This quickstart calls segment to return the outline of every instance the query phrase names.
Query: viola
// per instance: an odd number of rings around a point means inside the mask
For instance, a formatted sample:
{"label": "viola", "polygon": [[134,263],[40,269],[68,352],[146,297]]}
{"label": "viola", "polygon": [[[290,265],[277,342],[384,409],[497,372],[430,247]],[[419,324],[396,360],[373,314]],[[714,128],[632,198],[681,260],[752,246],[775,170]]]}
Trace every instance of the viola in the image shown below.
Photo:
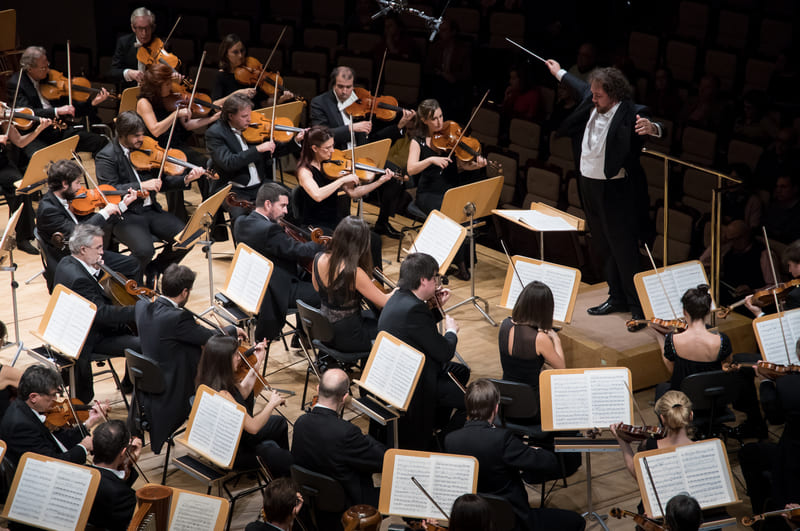
{"label": "viola", "polygon": [[[51,101],[59,99],[68,95],[70,86],[69,79],[60,72],[51,68],[48,73],[48,78],[40,84],[40,90],[43,97]],[[72,97],[74,101],[83,102],[87,101],[92,97],[99,93],[101,89],[93,88],[90,81],[86,78],[82,77],[73,77],[71,85],[73,94]],[[109,92],[109,98],[115,100],[119,100],[119,96]]]}
{"label": "viola", "polygon": [[[83,187],[76,193],[75,197],[70,203],[70,210],[77,215],[84,216],[93,213],[96,209],[104,207],[107,203],[119,204],[123,196],[127,195],[127,191],[118,190],[111,185],[105,184],[100,184],[98,188],[94,188],[88,189]],[[146,196],[146,192],[137,192],[138,197],[142,198]]]}
{"label": "viola", "polygon": [[[755,291],[751,296],[751,301],[754,305],[762,308],[774,303],[776,296],[780,303],[785,300],[791,290],[795,287],[800,286],[800,278],[781,283],[772,287]],[[732,310],[746,303],[747,298],[744,298],[726,307],[717,308],[716,311],[723,320]]]}
{"label": "viola", "polygon": [[774,379],[778,377],[790,374],[800,374],[800,365],[795,364],[785,365],[760,360],[755,363],[756,364],[733,362],[727,365],[723,365],[723,369],[727,372],[737,371],[744,367],[758,367],[758,372],[770,379]]}
{"label": "viola", "polygon": [[235,207],[246,209],[250,212],[255,208],[254,202],[249,200],[239,199],[235,192],[229,192],[225,199],[226,204],[230,206]]}
{"label": "viola", "polygon": [[[335,149],[332,154],[330,160],[322,162],[322,169],[326,176],[332,179],[336,179],[342,176],[353,172],[350,152]],[[367,157],[356,157],[355,172],[361,181],[368,182],[373,180],[375,175],[383,175],[387,170],[375,167],[375,161]]]}
{"label": "viola", "polygon": [[688,323],[682,318],[667,320],[656,318],[650,319],[633,319],[625,321],[628,327],[639,324],[656,325],[665,328],[669,328],[672,332],[679,333],[688,329]]}
{"label": "viola", "polygon": [[792,509],[781,509],[767,512],[757,515],[741,517],[739,521],[742,525],[750,527],[754,525],[756,522],[761,521],[770,516],[786,515],[791,522],[796,524],[800,523],[800,508],[794,508]]}
{"label": "viola", "polygon": [[435,148],[442,152],[450,152],[455,148],[453,154],[460,160],[464,162],[470,162],[480,155],[481,149],[480,142],[475,138],[462,135],[462,129],[458,123],[449,120],[444,122],[442,128],[431,136],[431,145]]}
{"label": "viola", "polygon": [[191,99],[192,103],[191,109],[192,115],[201,117],[209,115],[212,110],[217,112],[221,111],[221,107],[213,103],[210,96],[201,92],[195,92],[193,100],[191,93],[186,86],[173,82],[171,94],[162,99],[163,106],[168,112],[173,112],[182,107],[186,107]]}
{"label": "viola", "polygon": [[[272,121],[262,113],[258,112],[251,112],[251,123],[243,130],[242,135],[247,142],[253,144],[261,143],[270,139],[271,131],[273,130]],[[303,131],[303,129],[295,126],[291,119],[284,117],[276,117],[274,125],[274,141],[282,143],[290,141],[296,133]]]}
{"label": "viola", "polygon": [[[12,114],[10,107],[3,102],[0,102],[2,106],[2,116],[0,120],[4,121],[12,117],[12,122],[20,131],[27,131],[40,122],[40,118],[36,116],[31,108],[23,107],[19,107],[15,108]],[[68,126],[62,121],[57,119],[53,119],[51,127],[57,128],[63,130]]]}
{"label": "viola", "polygon": [[390,121],[395,119],[398,112],[402,113],[405,109],[398,106],[398,102],[396,98],[387,95],[375,97],[367,90],[357,86],[354,91],[358,99],[344,109],[346,113],[355,118],[365,117],[372,113],[374,108],[374,117],[380,120],[386,121]]}
{"label": "viola", "polygon": [[622,424],[615,430],[619,433],[624,435],[633,440],[661,439],[667,436],[667,429],[659,426],[642,426]]}
{"label": "viola", "polygon": [[[71,398],[69,404],[66,399],[56,400],[46,414],[45,424],[49,429],[53,430],[61,428],[65,426],[74,426],[87,420],[92,406],[86,405],[78,398]],[[75,413],[73,416],[73,409]]]}
{"label": "viola", "polygon": [[[282,226],[287,235],[299,242],[304,243],[311,241],[320,245],[328,246],[332,237],[324,235],[322,228],[309,227],[309,229],[305,230],[291,223],[284,219],[279,219],[278,224]],[[313,274],[313,259],[304,260],[299,264],[307,271]]]}
{"label": "viola", "polygon": [[164,64],[171,67],[174,71],[181,63],[180,59],[173,54],[169,53],[164,50],[164,43],[160,38],[154,37],[148,45],[144,45],[139,48],[137,52],[137,60],[147,66],[157,63]]}
{"label": "viola", "polygon": [[[263,69],[262,63],[256,59],[249,56],[245,58],[244,64],[234,69],[234,77],[241,85],[254,86],[259,83],[257,88],[269,96],[275,96],[275,91],[282,93],[286,91],[286,87],[282,85],[283,79],[279,74],[265,70],[263,77],[261,74]],[[295,99],[299,101],[306,101],[302,97],[295,95]]]}
{"label": "viola", "polygon": [[[241,382],[248,374],[252,367],[257,367],[258,361],[255,351],[255,347],[250,347],[243,343],[238,346],[237,354],[241,357],[243,362],[239,364],[234,376],[237,383]],[[254,396],[258,396],[264,388],[264,383],[261,378],[256,378],[252,391]]]}
{"label": "viola", "polygon": [[618,508],[612,508],[610,514],[612,517],[620,519],[627,517],[631,518],[641,527],[647,531],[664,531],[666,528],[656,521],[646,516]]}
{"label": "viola", "polygon": [[[144,171],[159,170],[165,155],[165,150],[160,146],[156,140],[151,137],[145,136],[142,144],[140,148],[132,150],[130,156],[131,162],[137,170]],[[199,167],[188,162],[185,154],[179,149],[172,148],[166,155],[166,163],[164,167],[164,173],[168,175],[179,175],[184,172],[184,168],[194,169]],[[220,177],[213,171],[208,169],[204,169],[204,175],[211,180],[216,180]]]}

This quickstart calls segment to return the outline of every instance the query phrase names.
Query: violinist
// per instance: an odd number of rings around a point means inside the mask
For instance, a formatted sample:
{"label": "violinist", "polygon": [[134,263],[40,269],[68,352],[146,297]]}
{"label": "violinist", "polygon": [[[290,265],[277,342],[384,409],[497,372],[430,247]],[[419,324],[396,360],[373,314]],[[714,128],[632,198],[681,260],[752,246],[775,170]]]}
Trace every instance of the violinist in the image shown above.
{"label": "violinist", "polygon": [[125,529],[130,522],[136,509],[136,496],[132,486],[138,477],[138,472],[131,466],[131,460],[138,461],[142,446],[142,440],[137,437],[132,438],[124,421],[114,419],[101,424],[93,431],[93,462],[92,467],[100,472],[100,481],[88,521],[90,525],[100,529]]}
{"label": "violinist", "polygon": [[196,273],[184,265],[172,264],[165,270],[161,280],[161,294],[153,301],[137,301],[135,308],[136,329],[148,331],[141,338],[141,354],[157,364],[164,378],[164,391],[159,394],[141,392],[134,398],[140,400],[143,418],[138,420],[149,422],[149,431],[153,452],[159,453],[162,445],[175,430],[179,428],[190,413],[190,397],[194,395],[195,388],[194,383],[201,354],[201,348],[211,336],[225,333],[246,339],[244,330],[230,326],[222,330],[210,329],[196,322],[193,314],[185,309],[196,278]]}
{"label": "violinist", "polygon": [[[785,248],[782,256],[783,264],[784,262],[793,280],[794,279],[800,278],[800,240],[796,240]],[[784,311],[800,308],[800,289],[797,287],[790,287],[785,293],[785,299],[782,307]],[[759,317],[765,314],[764,309],[756,305],[753,301],[752,294],[745,299],[745,306],[752,312],[755,317]],[[779,296],[779,299],[783,297]]]}
{"label": "violinist", "polygon": [[[9,156],[9,150],[12,144],[18,148],[23,148],[31,142],[43,131],[50,127],[52,120],[41,117],[36,128],[22,136],[13,122],[8,129],[8,122],[0,120],[0,158],[0,191],[3,195],[9,208],[9,214],[13,213],[19,207],[24,206],[16,227],[16,242],[17,248],[29,254],[38,254],[38,250],[32,245],[34,223],[33,218],[33,210],[30,195],[20,196],[16,195],[16,188],[14,183],[22,179],[22,173],[15,163]],[[4,134],[7,127],[8,135]]]}
{"label": "violinist", "polygon": [[133,10],[130,18],[132,34],[123,35],[117,41],[108,76],[118,83],[125,87],[130,87],[142,82],[145,66],[137,60],[137,53],[139,48],[149,45],[153,39],[153,33],[155,29],[156,18],[154,13],[143,7]]}
{"label": "violinist", "polygon": [[424,354],[425,362],[420,378],[407,412],[398,421],[400,448],[427,451],[432,444],[431,435],[436,427],[445,427],[454,408],[463,413],[463,391],[447,376],[450,371],[464,385],[469,379],[470,371],[468,367],[451,361],[455,354],[459,327],[455,319],[448,315],[445,316],[445,333],[440,335],[435,318],[426,302],[435,297],[439,305],[444,305],[450,297],[450,290],[441,289],[438,263],[434,258],[424,253],[410,253],[401,264],[397,289],[386,303],[378,321],[378,331],[386,331]]}
{"label": "violinist", "polygon": [[[513,308],[511,317],[506,318],[501,324],[499,332],[499,345],[500,359],[503,370],[503,379],[531,385],[538,397],[539,383],[539,374],[546,363],[553,369],[566,369],[564,354],[560,338],[553,328],[553,314],[554,302],[552,292],[546,284],[538,281],[532,281],[523,288]],[[526,423],[539,424],[538,418],[526,419]]]}
{"label": "violinist", "polygon": [[362,297],[379,310],[384,307],[390,295],[381,291],[372,281],[369,272],[373,270],[369,252],[369,226],[362,220],[352,215],[341,220],[334,232],[329,249],[315,257],[313,271],[313,285],[320,295],[322,313],[333,326],[334,336],[331,346],[342,352],[368,352],[377,334],[377,318],[372,311],[362,311],[361,306]]}
{"label": "violinist", "polygon": [[[91,215],[83,216],[74,214],[70,209],[70,203],[82,187],[81,178],[83,176],[81,168],[73,160],[60,160],[52,163],[46,168],[48,191],[40,200],[36,216],[36,226],[45,247],[42,251],[54,267],[60,259],[69,254],[66,244],[74,229],[79,223],[86,223],[103,228],[110,227],[137,197],[135,191],[131,191],[122,198],[119,204],[110,203]],[[106,250],[104,256],[104,262],[112,269],[129,278],[141,282],[141,271],[138,260],[133,257]],[[56,247],[52,242],[54,233],[60,233],[63,237],[63,248]]]}
{"label": "violinist", "polygon": [[268,483],[263,492],[263,508],[264,522],[258,521],[251,522],[245,527],[245,531],[292,531],[294,527],[294,522],[303,506],[303,498],[296,484],[289,478],[279,478]]}
{"label": "violinist", "polygon": [[246,370],[245,376],[239,381],[233,376],[245,362],[238,353],[239,343],[235,338],[227,336],[213,336],[205,343],[200,361],[195,382],[197,386],[206,385],[223,396],[245,407],[247,413],[244,419],[243,433],[234,463],[234,468],[243,469],[258,467],[256,456],[261,457],[271,471],[278,476],[288,476],[290,462],[288,438],[288,426],[285,418],[272,413],[285,401],[276,390],[266,391],[267,404],[258,413],[254,413],[255,396],[253,390],[256,379],[255,371],[261,371],[260,366],[266,355],[266,340],[254,345],[257,362],[254,369]]}
{"label": "violinist", "polygon": [[[432,145],[433,135],[442,129],[444,123],[443,112],[437,100],[427,99],[419,104],[416,121],[411,133],[414,139],[409,146],[407,169],[409,175],[416,176],[418,185],[415,203],[426,215],[435,209],[440,209],[445,193],[451,188],[477,181],[484,177],[482,170],[487,164],[486,159],[480,156],[469,162],[464,162],[457,158],[454,162]],[[469,281],[470,275],[466,262],[467,258],[466,247],[463,246],[454,260],[459,270],[457,278]]]}
{"label": "violinist", "polygon": [[35,364],[26,368],[19,382],[18,397],[11,405],[0,423],[0,439],[6,442],[8,457],[15,466],[24,452],[32,452],[78,464],[84,464],[88,455],[93,450],[92,437],[87,433],[91,428],[102,421],[108,408],[108,403],[102,404],[96,403],[92,408],[84,425],[61,429],[51,433],[44,424],[47,413],[56,402],[63,388],[60,375],[55,369],[44,365]]}
{"label": "violinist", "polygon": [[[112,356],[124,357],[125,349],[131,349],[139,352],[141,348],[138,337],[130,333],[126,326],[134,321],[134,306],[115,306],[99,282],[101,274],[100,267],[103,261],[103,230],[93,224],[80,224],[75,227],[69,240],[70,256],[65,257],[59,262],[55,273],[54,282],[70,289],[96,305],[97,310],[96,315],[75,366],[75,386],[74,395],[85,403],[89,403],[94,395],[91,361],[92,352]],[[126,370],[125,379],[122,384],[122,391],[130,391],[131,387]]]}
{"label": "violinist", "polygon": [[[246,49],[240,37],[234,34],[228,34],[222,40],[219,47],[218,57],[220,58],[219,67],[211,97],[215,100],[220,100],[234,93],[238,93],[258,102],[260,107],[272,106],[274,98],[270,97],[263,101],[261,97],[256,100],[257,89],[240,83],[236,78],[235,74],[238,68],[245,67],[247,58]],[[294,94],[286,89],[279,95],[278,104],[284,103],[294,98]]]}
{"label": "violinist", "polygon": [[[252,102],[245,95],[234,93],[223,103],[220,119],[205,132],[206,143],[214,166],[221,178],[215,185],[221,188],[231,182],[233,191],[239,200],[254,201],[260,186],[268,177],[271,167],[272,158],[276,148],[275,142],[268,140],[256,145],[248,145],[241,133],[251,124]],[[236,218],[248,212],[243,208],[225,204],[225,208],[229,211],[234,227]]]}
{"label": "violinist", "polygon": [[255,336],[273,339],[279,335],[284,325],[288,309],[296,306],[295,300],[299,299],[312,306],[319,307],[320,299],[311,282],[305,279],[305,272],[301,273],[298,265],[298,261],[311,259],[324,248],[311,241],[302,243],[289,236],[280,223],[288,211],[289,199],[289,191],[279,183],[270,181],[261,185],[255,200],[256,207],[249,215],[240,217],[234,227],[234,239],[249,246],[273,262],[274,269],[258,315]]}
{"label": "violinist", "polygon": [[[29,46],[23,53],[20,59],[21,70],[13,75],[8,82],[7,90],[9,94],[14,94],[19,83],[17,107],[29,107],[37,117],[52,119],[66,116],[74,118],[93,114],[97,105],[108,99],[108,92],[103,88],[88,102],[74,102],[74,106],[69,104],[66,97],[52,103],[42,96],[40,85],[46,83],[50,70],[50,65],[44,48],[37,46]],[[86,130],[70,127],[64,130],[52,128],[44,130],[23,149],[29,159],[37,151],[54,143],[77,134],[80,139],[76,151],[87,151],[95,155],[107,142],[103,136]]]}
{"label": "violinist", "polygon": [[[115,125],[117,137],[96,156],[96,169],[99,182],[112,185],[119,190],[134,190],[147,192],[147,196],[131,203],[123,219],[113,226],[113,234],[131,250],[131,255],[138,260],[148,286],[152,287],[158,277],[169,264],[179,262],[188,251],[172,249],[174,238],[184,227],[184,223],[174,215],[164,211],[157,199],[157,191],[173,189],[183,189],[202,176],[203,168],[196,168],[183,175],[162,175],[161,179],[149,172],[138,172],[131,162],[131,151],[141,148],[145,130],[143,119],[135,111],[125,111],[117,117]],[[154,261],[154,237],[167,243]]]}

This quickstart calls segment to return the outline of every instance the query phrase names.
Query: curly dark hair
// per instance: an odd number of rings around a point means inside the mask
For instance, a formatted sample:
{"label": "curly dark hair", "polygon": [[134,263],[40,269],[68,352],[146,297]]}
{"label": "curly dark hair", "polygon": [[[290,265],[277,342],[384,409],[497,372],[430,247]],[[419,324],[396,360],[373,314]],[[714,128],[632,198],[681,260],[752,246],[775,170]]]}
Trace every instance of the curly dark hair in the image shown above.
{"label": "curly dark hair", "polygon": [[612,100],[621,101],[631,99],[632,95],[632,89],[626,77],[619,69],[612,67],[607,67],[603,68],[598,68],[591,72],[588,80],[590,84],[595,81],[599,82],[603,89]]}

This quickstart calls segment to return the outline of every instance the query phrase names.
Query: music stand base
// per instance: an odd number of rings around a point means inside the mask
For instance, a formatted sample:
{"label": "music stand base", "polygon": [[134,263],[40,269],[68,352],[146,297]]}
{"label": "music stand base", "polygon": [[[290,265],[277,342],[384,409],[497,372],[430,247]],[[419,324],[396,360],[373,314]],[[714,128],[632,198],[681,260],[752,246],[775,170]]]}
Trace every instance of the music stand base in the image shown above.
{"label": "music stand base", "polygon": [[583,512],[582,517],[586,519],[588,524],[593,518],[605,531],[609,531],[609,529],[604,521],[608,519],[608,515],[600,515],[594,511],[592,512]]}
{"label": "music stand base", "polygon": [[[468,298],[446,309],[445,312],[449,312],[463,305],[470,303],[474,306],[491,325],[495,327],[499,325],[491,318],[488,312],[488,302],[479,296],[473,295]],[[483,305],[482,309],[479,303]]]}

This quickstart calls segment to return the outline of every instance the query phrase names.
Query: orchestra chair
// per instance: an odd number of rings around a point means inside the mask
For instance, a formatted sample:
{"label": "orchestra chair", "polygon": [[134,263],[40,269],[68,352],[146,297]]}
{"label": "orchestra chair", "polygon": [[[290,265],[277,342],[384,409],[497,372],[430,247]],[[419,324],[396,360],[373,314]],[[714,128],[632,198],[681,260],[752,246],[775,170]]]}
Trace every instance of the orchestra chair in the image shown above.
{"label": "orchestra chair", "polygon": [[331,477],[310,470],[295,464],[291,465],[291,476],[303,497],[304,503],[303,511],[307,510],[314,528],[321,531],[336,528],[341,529],[340,525],[331,527],[325,524],[337,522],[343,512],[348,508],[344,491],[340,483]]}
{"label": "orchestra chair", "polygon": [[319,309],[313,307],[297,299],[298,318],[302,321],[304,331],[315,355],[315,363],[308,355],[309,366],[306,372],[302,404],[305,402],[309,380],[309,373],[313,371],[312,364],[316,363],[317,367],[329,364],[329,360],[333,361],[349,374],[361,362],[369,357],[370,352],[342,352],[326,344],[334,339],[334,331],[332,325]]}
{"label": "orchestra chair", "polygon": [[[545,448],[552,451],[554,444],[553,438],[557,435],[567,435],[559,432],[544,432],[539,422],[540,412],[539,397],[532,387],[527,384],[508,380],[490,379],[500,394],[500,402],[498,410],[498,416],[494,423],[518,435],[529,445]],[[574,457],[569,457],[568,467],[563,453],[556,453],[561,470],[559,475],[542,473],[536,474],[526,474],[523,479],[528,483],[533,484],[537,483],[541,485],[541,494],[540,507],[544,507],[547,495],[546,482],[563,480],[563,486],[567,487],[567,476],[572,475],[580,465],[580,454],[569,454],[577,457],[577,464],[573,461]],[[535,423],[524,423],[525,419],[531,419]],[[550,490],[556,486],[555,482]]]}
{"label": "orchestra chair", "polygon": [[403,247],[403,244],[409,232],[418,232],[426,221],[427,217],[423,211],[417,206],[414,200],[406,206],[406,215],[412,222],[411,226],[401,227],[401,233],[402,235],[398,242],[397,256],[396,259],[399,263]]}
{"label": "orchestra chair", "polygon": [[118,113],[132,110],[136,110],[136,106],[140,90],[140,86],[136,86],[125,89],[122,93],[120,99],[120,103]]}
{"label": "orchestra chair", "polygon": [[720,436],[727,440],[727,426],[723,423],[735,421],[735,415],[729,406],[739,393],[739,379],[736,373],[719,370],[692,374],[683,379],[681,383],[681,390],[692,402],[694,415],[693,422],[696,429],[696,438],[700,440]]}
{"label": "orchestra chair", "polygon": [[118,357],[105,354],[96,353],[92,352],[90,356],[91,362],[96,363],[98,367],[102,367],[107,364],[108,368],[100,371],[93,371],[93,378],[102,374],[111,374],[117,389],[121,396],[127,412],[130,411],[130,406],[126,394],[121,390],[120,379],[110,359],[113,358]]}
{"label": "orchestra chair", "polygon": [[52,294],[54,286],[54,279],[55,271],[60,258],[53,253],[52,246],[42,238],[36,227],[34,229],[34,237],[40,250],[40,256],[43,267],[42,273],[45,279],[48,293]]}
{"label": "orchestra chair", "polygon": [[6,453],[0,461],[0,498],[5,500],[10,492],[10,489],[12,485],[15,473],[15,466],[8,458]]}
{"label": "orchestra chair", "polygon": [[492,516],[492,520],[495,531],[513,531],[516,527],[516,516],[512,505],[507,499],[494,494],[484,493],[477,493],[480,497],[488,502]]}

